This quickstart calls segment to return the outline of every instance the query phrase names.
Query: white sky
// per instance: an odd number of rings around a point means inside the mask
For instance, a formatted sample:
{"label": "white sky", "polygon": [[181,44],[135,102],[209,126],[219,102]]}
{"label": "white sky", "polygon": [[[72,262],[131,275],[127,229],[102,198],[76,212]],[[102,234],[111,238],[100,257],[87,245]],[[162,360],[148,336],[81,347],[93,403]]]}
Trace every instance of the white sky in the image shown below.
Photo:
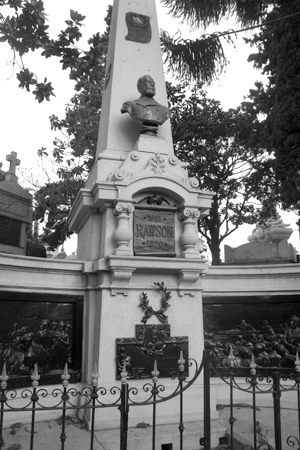
{"label": "white sky", "polygon": [[[68,77],[68,71],[62,71],[61,66],[58,61],[53,58],[47,59],[40,57],[36,54],[25,55],[24,61],[31,71],[35,72],[40,80],[46,77],[54,86],[56,97],[52,97],[50,102],[45,101],[40,104],[35,100],[32,94],[18,88],[18,81],[14,75],[12,66],[6,63],[12,59],[12,55],[7,44],[0,43],[0,96],[1,100],[0,117],[1,130],[0,137],[0,159],[4,164],[3,169],[8,170],[8,164],[5,160],[6,155],[12,151],[17,151],[23,169],[33,169],[33,173],[37,173],[37,150],[42,147],[47,147],[51,152],[54,136],[49,127],[49,116],[53,114],[63,117],[65,105],[73,95],[73,84]],[[242,41],[242,36],[238,34],[239,38],[236,44],[236,49],[225,47],[230,63],[221,79],[209,89],[209,95],[221,101],[224,108],[237,107],[260,76],[259,72],[255,71],[246,59],[252,50]],[[114,0],[44,0],[46,12],[49,16],[50,33],[54,38],[64,26],[64,21],[68,19],[70,8],[85,16],[82,41],[77,45],[81,48],[87,48],[87,39],[97,32],[102,33],[105,29],[104,19],[108,6]],[[190,33],[189,28],[177,22],[167,15],[168,11],[156,0],[159,26],[167,31],[173,36],[180,27],[183,37],[188,37]],[[247,237],[251,232],[252,226],[243,226],[240,231],[234,233],[231,237],[227,239],[226,244],[235,247],[247,242]],[[284,214],[283,218],[291,223],[293,229],[298,230],[295,222],[297,218],[295,214],[289,215]],[[234,28],[234,24],[223,22],[218,31]],[[298,233],[294,232],[290,240],[292,244],[298,248]],[[65,246],[67,253],[74,250],[74,239]],[[203,30],[192,34],[193,37],[201,36]],[[210,27],[209,32],[215,31],[215,27]]]}

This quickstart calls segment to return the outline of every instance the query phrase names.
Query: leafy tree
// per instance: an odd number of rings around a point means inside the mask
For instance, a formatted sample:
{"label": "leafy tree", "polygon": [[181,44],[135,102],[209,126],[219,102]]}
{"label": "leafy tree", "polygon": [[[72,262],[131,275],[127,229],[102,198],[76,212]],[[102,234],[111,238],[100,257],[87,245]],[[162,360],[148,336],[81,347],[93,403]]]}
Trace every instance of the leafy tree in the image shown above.
{"label": "leafy tree", "polygon": [[[38,101],[49,100],[54,94],[54,90],[50,81],[45,78],[43,81],[38,80],[35,74],[31,72],[24,62],[24,56],[31,51],[42,50],[42,56],[48,58],[54,56],[59,58],[64,70],[68,68],[73,69],[78,65],[78,60],[83,57],[80,50],[74,45],[81,37],[80,28],[85,17],[73,10],[70,11],[70,19],[66,21],[66,28],[59,33],[57,39],[52,39],[49,37],[46,13],[45,13],[43,1],[39,0],[0,0],[0,42],[6,42],[10,47],[13,53],[12,62],[14,67],[19,66],[21,70],[16,74],[19,81],[19,87],[23,88],[29,91],[34,88],[33,93]],[[12,15],[5,16],[8,7],[13,11]]]}
{"label": "leafy tree", "polygon": [[[237,27],[250,28],[263,23],[263,25],[252,39],[245,39],[257,48],[257,53],[250,55],[249,60],[268,77],[267,86],[259,82],[250,92],[247,106],[257,113],[253,119],[254,123],[261,122],[260,142],[270,153],[275,152],[275,173],[277,181],[276,190],[272,195],[281,201],[283,208],[292,208],[300,210],[299,194],[300,188],[300,159],[299,155],[300,133],[299,125],[300,117],[300,95],[299,91],[300,55],[299,27],[300,23],[300,5],[298,0],[253,0],[249,1],[233,0],[225,0],[214,2],[203,0],[161,0],[173,16],[189,23],[194,28],[206,27],[212,24],[219,24],[222,19],[233,18]],[[227,61],[223,51],[221,39],[231,37],[225,32],[201,37],[195,41],[178,37],[172,38],[165,33],[162,34],[162,40],[167,60],[171,69],[178,72],[180,78],[196,79],[206,81],[213,77],[206,77],[206,73],[215,74],[224,67]]]}
{"label": "leafy tree", "polygon": [[[103,35],[95,34],[88,42],[90,47],[83,57],[79,58],[77,65],[71,69],[70,78],[76,81],[74,94],[65,110],[65,116],[62,120],[53,114],[50,118],[51,128],[59,133],[54,141],[54,148],[51,155],[59,165],[57,173],[59,180],[55,182],[50,182],[38,189],[34,196],[35,202],[35,219],[45,222],[44,233],[44,239],[49,245],[53,249],[62,243],[70,234],[66,224],[68,214],[79,190],[83,185],[94,162],[98,133],[99,120],[105,74],[105,66],[108,44],[111,13],[111,7],[106,18],[107,28]],[[41,148],[38,153],[42,157],[48,157],[49,153],[46,148]]]}
{"label": "leafy tree", "polygon": [[[272,160],[258,144],[255,135],[259,131],[252,128],[253,118],[247,109],[241,107],[224,111],[218,101],[208,98],[206,92],[197,84],[188,98],[185,89],[181,86],[173,87],[169,86],[169,91],[172,107],[172,125],[175,153],[182,161],[186,162],[190,175],[196,177],[199,181],[201,189],[205,189],[215,192],[212,207],[208,216],[199,222],[199,232],[206,239],[212,255],[212,264],[216,265],[220,264],[220,243],[242,224],[246,223],[250,224],[255,223],[261,218],[261,208],[265,214],[270,214],[274,206],[270,200],[274,179],[272,175]],[[261,183],[264,178],[267,183]]]}
{"label": "leafy tree", "polygon": [[[300,142],[300,93],[299,89],[300,79],[300,43],[299,38],[300,16],[300,5],[298,1],[281,1],[272,11],[268,17],[269,24],[248,41],[257,48],[257,53],[250,55],[249,59],[255,66],[268,76],[268,80],[265,86],[257,82],[255,88],[250,91],[248,101],[256,111],[256,118],[260,117],[261,125],[263,129],[263,139],[265,147],[270,151],[274,150],[276,158],[275,165],[275,171],[278,182],[278,190],[284,208],[292,208],[300,210],[299,194],[300,186],[300,156],[299,152]],[[283,20],[277,20],[284,17],[287,17]]]}
{"label": "leafy tree", "polygon": [[35,218],[46,223],[44,230],[43,239],[48,243],[50,248],[53,249],[62,244],[65,240],[71,234],[68,229],[66,221],[67,220],[67,216],[75,200],[79,189],[84,186],[84,180],[79,178],[74,178],[70,176],[55,182],[48,183],[37,191],[34,196],[36,204],[35,211]]}

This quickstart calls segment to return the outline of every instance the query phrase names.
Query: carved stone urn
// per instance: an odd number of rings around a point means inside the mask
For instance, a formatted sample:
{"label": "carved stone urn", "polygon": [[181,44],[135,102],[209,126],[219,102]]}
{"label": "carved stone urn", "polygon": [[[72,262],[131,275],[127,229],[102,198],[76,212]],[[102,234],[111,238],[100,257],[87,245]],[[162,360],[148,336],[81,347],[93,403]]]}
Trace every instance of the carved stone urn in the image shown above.
{"label": "carved stone urn", "polygon": [[268,232],[271,242],[277,245],[283,240],[285,239],[288,240],[293,232],[292,228],[286,228],[278,226],[272,226]]}

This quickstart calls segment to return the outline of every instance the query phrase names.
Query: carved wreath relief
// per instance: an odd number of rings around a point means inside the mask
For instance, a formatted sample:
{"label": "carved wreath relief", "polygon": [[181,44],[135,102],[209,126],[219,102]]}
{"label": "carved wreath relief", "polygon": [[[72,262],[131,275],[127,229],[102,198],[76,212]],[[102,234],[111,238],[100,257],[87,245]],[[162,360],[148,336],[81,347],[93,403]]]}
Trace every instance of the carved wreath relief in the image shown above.
{"label": "carved wreath relief", "polygon": [[[163,283],[154,283],[158,288],[162,296],[160,309],[155,311],[150,304],[147,293],[142,292],[139,306],[144,313],[142,320],[143,325],[136,325],[136,338],[121,338],[117,339],[117,378],[119,379],[125,365],[128,378],[133,378],[137,379],[146,378],[150,378],[153,370],[155,360],[156,360],[160,377],[178,376],[178,360],[182,351],[186,362],[185,373],[188,374],[188,337],[171,337],[171,327],[168,323],[168,318],[165,314],[166,310],[171,306],[169,302],[171,298],[171,293]],[[162,324],[146,325],[147,320],[154,315]]]}

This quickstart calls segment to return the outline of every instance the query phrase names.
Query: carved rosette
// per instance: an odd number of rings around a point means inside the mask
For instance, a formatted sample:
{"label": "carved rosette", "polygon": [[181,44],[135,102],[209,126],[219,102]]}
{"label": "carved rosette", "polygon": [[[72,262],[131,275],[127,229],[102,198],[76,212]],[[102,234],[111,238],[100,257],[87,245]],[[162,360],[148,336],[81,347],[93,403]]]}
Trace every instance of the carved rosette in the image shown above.
{"label": "carved rosette", "polygon": [[195,209],[191,209],[185,208],[179,215],[180,220],[182,220],[183,224],[183,230],[182,234],[180,238],[180,242],[183,248],[182,257],[187,258],[200,258],[200,255],[196,248],[197,243],[198,245],[199,239],[196,226],[195,225],[200,216],[199,210]]}
{"label": "carved rosette", "polygon": [[117,227],[113,235],[114,240],[117,246],[115,250],[114,254],[122,256],[133,255],[133,253],[129,246],[130,241],[133,239],[133,233],[129,226],[129,221],[132,214],[134,210],[134,206],[132,204],[121,202],[123,203],[118,203],[115,207],[113,212],[117,219]]}

